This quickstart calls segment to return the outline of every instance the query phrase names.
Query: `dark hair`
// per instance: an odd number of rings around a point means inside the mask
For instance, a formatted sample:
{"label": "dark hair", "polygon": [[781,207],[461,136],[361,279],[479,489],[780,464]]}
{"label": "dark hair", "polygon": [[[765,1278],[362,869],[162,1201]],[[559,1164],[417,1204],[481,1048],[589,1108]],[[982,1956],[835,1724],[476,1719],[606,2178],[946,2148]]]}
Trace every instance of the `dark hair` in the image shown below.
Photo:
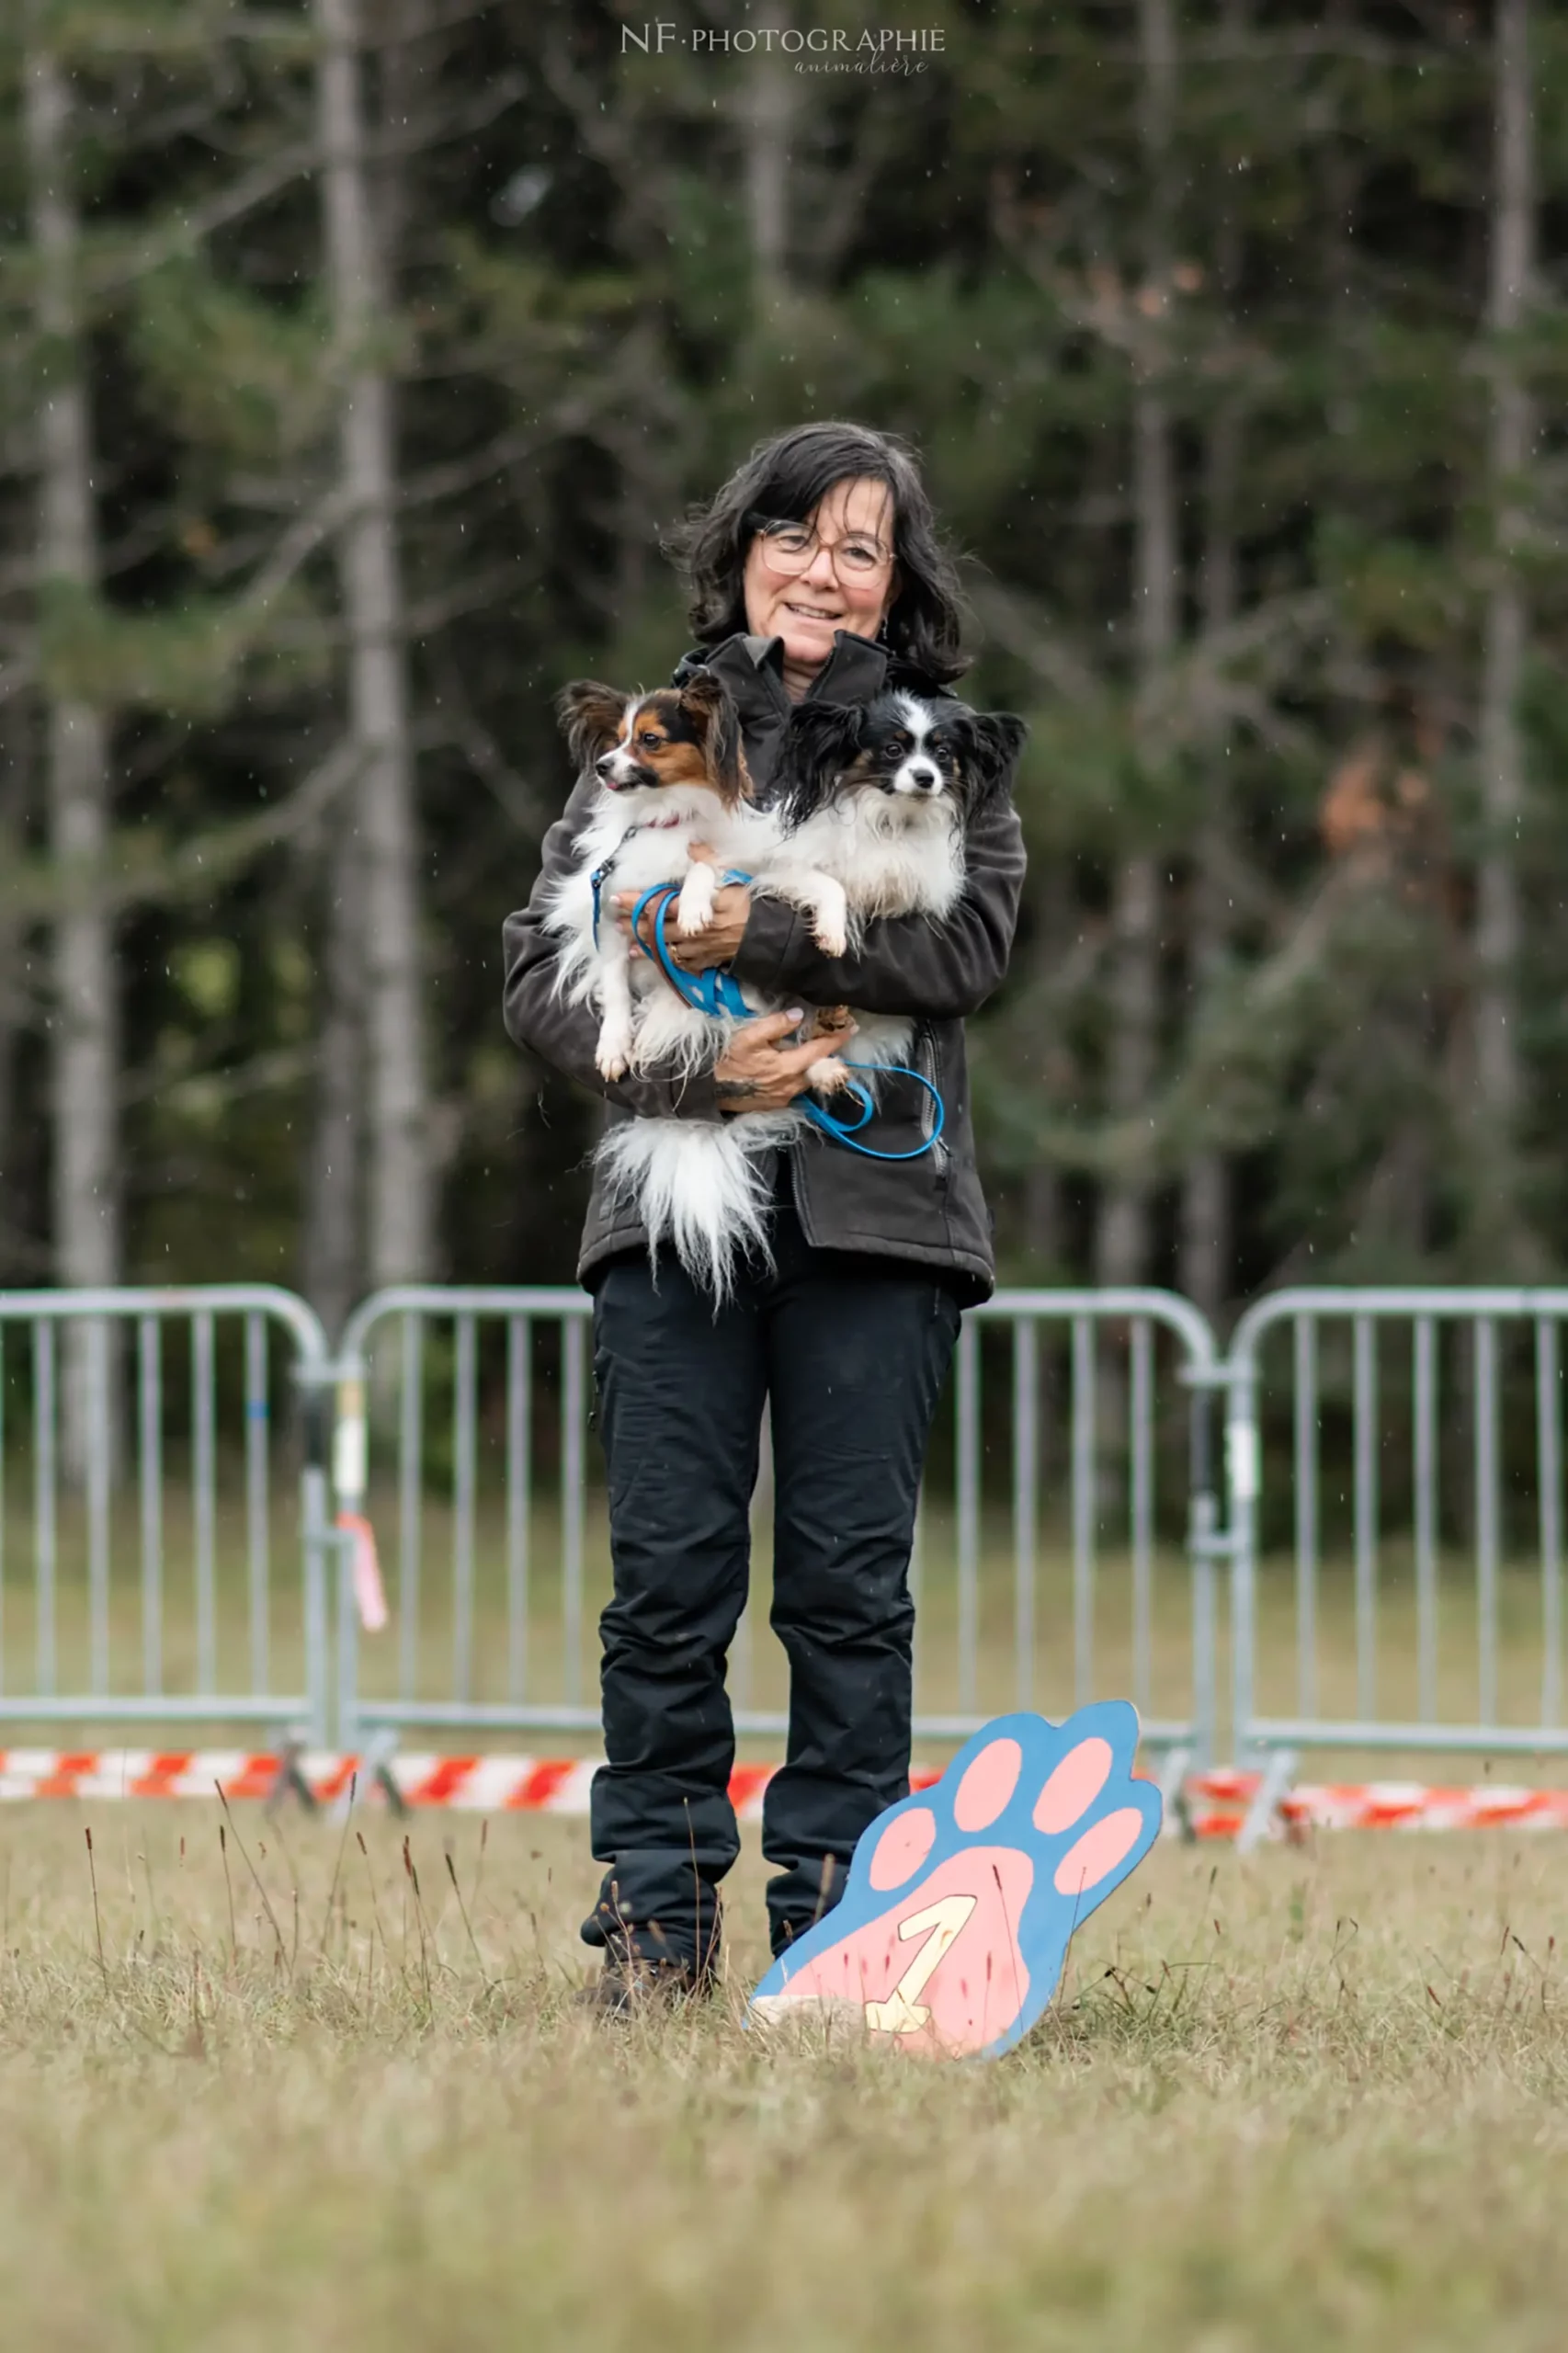
{"label": "dark hair", "polygon": [[746,628],[743,576],[756,515],[804,522],[836,483],[865,477],[884,483],[892,501],[900,588],[886,620],[886,641],[892,654],[936,683],[946,684],[969,666],[960,648],[961,595],[955,564],[940,541],[915,450],[902,439],[853,423],[829,422],[800,426],[757,446],[705,509],[696,510],[671,538],[670,548],[685,569],[690,594],[689,618],[699,645],[712,645]]}

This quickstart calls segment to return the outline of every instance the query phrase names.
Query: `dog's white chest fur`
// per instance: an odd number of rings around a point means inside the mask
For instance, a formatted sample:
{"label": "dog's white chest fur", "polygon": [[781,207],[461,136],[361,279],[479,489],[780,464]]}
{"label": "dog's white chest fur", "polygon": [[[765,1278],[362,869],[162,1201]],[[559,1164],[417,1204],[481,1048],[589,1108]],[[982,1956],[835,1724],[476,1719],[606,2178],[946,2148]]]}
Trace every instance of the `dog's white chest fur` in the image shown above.
{"label": "dog's white chest fur", "polygon": [[766,881],[788,893],[797,868],[826,873],[845,888],[852,928],[878,916],[918,912],[939,921],[957,904],[965,879],[960,813],[949,796],[925,801],[865,788],[844,795],[812,814],[784,841]]}
{"label": "dog's white chest fur", "polygon": [[[879,916],[917,914],[938,922],[950,913],[961,895],[965,878],[961,818],[951,799],[919,800],[862,787],[828,803],[784,837],[758,881],[759,890],[785,897],[812,914],[819,939],[836,914],[848,948],[856,949],[867,922]],[[861,1065],[901,1063],[911,1050],[915,1026],[910,1017],[857,1011],[853,1059]]]}

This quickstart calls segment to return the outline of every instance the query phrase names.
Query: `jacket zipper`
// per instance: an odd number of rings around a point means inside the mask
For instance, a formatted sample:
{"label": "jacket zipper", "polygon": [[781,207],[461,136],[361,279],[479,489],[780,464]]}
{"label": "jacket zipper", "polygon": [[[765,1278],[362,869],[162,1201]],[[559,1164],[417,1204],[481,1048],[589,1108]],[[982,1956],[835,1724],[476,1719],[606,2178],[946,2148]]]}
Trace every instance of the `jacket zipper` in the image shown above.
{"label": "jacket zipper", "polygon": [[801,1165],[802,1154],[793,1145],[782,1147],[788,1164],[790,1195],[797,1219],[809,1246],[817,1246],[817,1235],[809,1211]]}
{"label": "jacket zipper", "polygon": [[[936,1122],[936,1097],[921,1092],[921,1131],[923,1139],[931,1145],[931,1158],[940,1178],[945,1183],[950,1154],[945,1135],[933,1138]],[[939,1093],[937,1042],[931,1023],[922,1020],[917,1030],[915,1067]]]}

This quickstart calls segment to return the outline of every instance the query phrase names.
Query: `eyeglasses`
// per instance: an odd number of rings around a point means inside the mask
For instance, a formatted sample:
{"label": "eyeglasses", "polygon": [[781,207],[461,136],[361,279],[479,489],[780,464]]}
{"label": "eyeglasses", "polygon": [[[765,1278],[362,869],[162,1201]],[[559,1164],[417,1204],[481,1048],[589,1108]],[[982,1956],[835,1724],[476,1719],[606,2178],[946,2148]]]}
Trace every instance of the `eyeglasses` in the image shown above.
{"label": "eyeglasses", "polygon": [[761,540],[763,559],[770,570],[782,576],[798,576],[809,569],[821,551],[824,549],[838,577],[868,577],[892,563],[892,553],[872,534],[855,532],[831,542],[821,540],[812,526],[751,514],[746,519]]}

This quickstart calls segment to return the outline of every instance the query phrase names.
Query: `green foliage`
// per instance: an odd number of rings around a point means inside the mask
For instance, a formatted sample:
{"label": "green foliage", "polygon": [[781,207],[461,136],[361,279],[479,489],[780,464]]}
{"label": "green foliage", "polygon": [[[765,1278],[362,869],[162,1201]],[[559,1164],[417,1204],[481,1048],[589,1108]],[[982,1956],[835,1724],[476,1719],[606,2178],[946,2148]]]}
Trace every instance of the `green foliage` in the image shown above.
{"label": "green foliage", "polygon": [[152,60],[163,64],[203,60],[240,19],[233,0],[29,0],[31,35],[72,67],[121,66],[129,60]]}
{"label": "green foliage", "polygon": [[329,332],[316,300],[296,309],[257,300],[241,286],[219,279],[204,259],[191,257],[168,263],[147,277],[139,288],[131,347],[149,393],[164,406],[167,419],[196,448],[244,463],[282,465],[297,460],[320,439],[334,414],[335,390],[329,366]]}
{"label": "green foliage", "polygon": [[[248,597],[187,594],[167,613],[132,614],[68,582],[46,583],[38,598],[38,673],[48,692],[110,712],[150,710],[199,721],[221,716],[233,707],[247,655],[267,627],[278,624],[283,598],[258,605]],[[307,646],[298,649],[301,667],[310,659]],[[303,624],[308,608],[291,599]]]}
{"label": "green foliage", "polygon": [[[1504,499],[1525,510],[1516,559],[1528,600],[1527,802],[1517,832],[1525,1105],[1517,1143],[1531,1264],[1550,1267],[1568,1251],[1568,1187],[1554,1109],[1568,1084],[1562,476],[1568,318],[1550,266],[1517,335],[1485,329],[1493,97],[1488,27],[1474,10],[1182,0],[1166,183],[1151,183],[1133,0],[1003,0],[940,11],[947,50],[909,79],[797,74],[788,61],[629,50],[620,8],[544,0],[442,12],[415,1],[374,69],[387,148],[379,197],[399,240],[397,299],[375,323],[374,357],[395,371],[424,827],[421,858],[454,1274],[560,1279],[569,1273],[592,1110],[509,1056],[499,1029],[498,926],[523,896],[567,782],[549,699],[568,675],[656,679],[688,641],[664,535],[763,434],[816,414],[858,415],[918,442],[947,533],[967,559],[976,699],[1025,711],[1033,730],[1018,788],[1032,863],[1012,977],[971,1027],[978,1129],[1006,1269],[1083,1273],[1099,1187],[1140,1160],[1156,1187],[1157,1276],[1175,1278],[1178,1195],[1195,1154],[1221,1152],[1233,1174],[1233,1297],[1292,1267],[1494,1270],[1489,1206],[1507,1171],[1475,1120],[1474,1051],[1483,627]],[[26,668],[35,747],[43,690],[87,699],[112,716],[123,774],[113,873],[130,878],[124,933],[135,1247],[169,1272],[183,1230],[166,1199],[205,1188],[204,1264],[299,1233],[324,996],[323,911],[343,883],[325,832],[245,830],[327,755],[340,723],[327,495],[341,380],[321,284],[319,190],[282,162],[312,137],[311,12],[61,0],[49,32],[92,103],[81,288],[108,562],[99,591],[13,574],[0,594],[0,676]],[[14,32],[0,36],[0,495],[14,547],[32,529],[31,426],[41,369]],[[1134,1120],[1112,1117],[1104,1076],[1117,1020],[1110,914],[1118,863],[1143,851],[1162,877],[1155,1078]],[[1139,653],[1135,428],[1140,385],[1157,384],[1168,431],[1180,574],[1176,646],[1153,676]],[[1568,28],[1541,4],[1531,9],[1542,247],[1554,253],[1568,182]],[[1522,483],[1488,475],[1488,420],[1501,366],[1528,386],[1543,428]],[[54,904],[35,788],[8,907]],[[232,847],[161,903],[131,890],[210,835]],[[864,12],[824,0],[812,22],[858,34]],[[43,1229],[41,1166],[13,1218]],[[750,22],[724,0],[702,22]]]}

